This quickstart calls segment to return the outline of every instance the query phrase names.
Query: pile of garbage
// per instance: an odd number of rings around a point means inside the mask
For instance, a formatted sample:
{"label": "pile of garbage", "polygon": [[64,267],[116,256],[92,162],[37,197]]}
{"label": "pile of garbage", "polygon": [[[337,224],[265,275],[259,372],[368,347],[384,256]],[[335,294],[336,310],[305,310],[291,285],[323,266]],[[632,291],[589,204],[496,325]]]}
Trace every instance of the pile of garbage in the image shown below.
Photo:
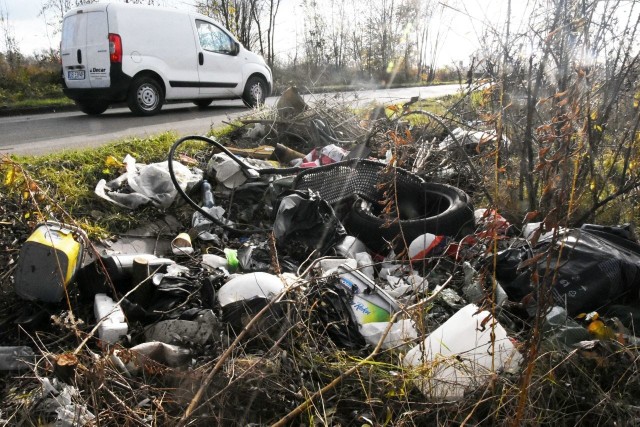
{"label": "pile of garbage", "polygon": [[[0,370],[4,371],[2,421],[9,424],[44,422],[59,425],[243,424],[252,425],[299,422],[320,417],[332,425],[373,425],[399,422],[413,413],[417,420],[435,420],[427,405],[454,405],[470,396],[480,396],[492,388],[515,389],[530,355],[527,343],[537,318],[545,346],[568,353],[607,342],[634,344],[640,291],[640,246],[631,226],[607,227],[588,224],[578,229],[546,229],[544,222],[513,225],[494,209],[474,207],[469,192],[434,178],[448,176],[447,165],[427,170],[425,160],[455,152],[457,130],[449,140],[412,136],[413,163],[402,162],[404,148],[379,155],[371,148],[387,118],[368,117],[365,132],[348,131],[296,101],[290,108],[282,100],[275,120],[248,120],[239,131],[246,144],[232,147],[199,135],[176,141],[165,163],[143,164],[128,155],[122,175],[96,183],[96,196],[130,213],[151,204],[165,216],[113,241],[92,241],[79,226],[52,218],[2,244],[21,246],[5,259],[13,286],[2,303]],[[182,142],[200,140],[211,146],[202,165],[185,165],[177,159]],[[506,145],[473,133],[467,134],[461,156],[475,155],[468,143]],[[7,211],[0,232],[22,229]],[[178,210],[191,212],[188,223],[173,216]],[[305,146],[291,141],[309,141],[316,147],[302,154]]]}

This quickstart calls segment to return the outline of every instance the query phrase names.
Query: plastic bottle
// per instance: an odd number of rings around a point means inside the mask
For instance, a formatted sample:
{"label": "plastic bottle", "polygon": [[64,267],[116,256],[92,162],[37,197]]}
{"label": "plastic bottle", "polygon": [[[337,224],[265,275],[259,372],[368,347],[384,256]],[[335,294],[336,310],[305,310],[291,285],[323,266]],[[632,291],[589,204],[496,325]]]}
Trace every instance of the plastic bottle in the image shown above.
{"label": "plastic bottle", "polygon": [[227,260],[227,264],[229,268],[229,271],[233,272],[237,270],[239,266],[239,262],[237,258],[237,250],[231,249],[226,247],[223,251],[225,255]]}
{"label": "plastic bottle", "polygon": [[203,180],[202,183],[202,206],[205,207],[213,207],[215,204],[211,185],[207,180]]}
{"label": "plastic bottle", "polygon": [[237,257],[237,250],[228,248],[223,249],[225,257],[220,256],[211,254],[202,254],[202,263],[207,266],[213,268],[223,267],[228,269],[230,273],[231,272],[235,272],[239,267],[239,261]]}
{"label": "plastic bottle", "polygon": [[338,267],[338,273],[340,277],[340,284],[354,296],[350,303],[355,319],[360,326],[367,323],[376,322],[388,322],[393,314],[400,309],[396,301],[380,288],[364,274],[357,270],[351,270],[343,266]]}

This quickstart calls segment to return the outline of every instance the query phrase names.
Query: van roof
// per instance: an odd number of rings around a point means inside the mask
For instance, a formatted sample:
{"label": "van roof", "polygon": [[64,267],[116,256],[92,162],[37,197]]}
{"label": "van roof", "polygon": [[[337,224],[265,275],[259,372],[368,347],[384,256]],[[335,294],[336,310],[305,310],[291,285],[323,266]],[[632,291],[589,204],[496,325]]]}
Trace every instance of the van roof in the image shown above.
{"label": "van roof", "polygon": [[201,17],[218,22],[212,18],[202,14],[181,9],[165,7],[126,3],[104,2],[102,3],[94,3],[76,7],[68,11],[64,16],[65,17],[76,14],[81,11],[83,12],[106,11],[107,9],[120,11],[125,10],[133,10],[137,9],[142,10],[162,10],[182,14],[191,14],[195,16]]}

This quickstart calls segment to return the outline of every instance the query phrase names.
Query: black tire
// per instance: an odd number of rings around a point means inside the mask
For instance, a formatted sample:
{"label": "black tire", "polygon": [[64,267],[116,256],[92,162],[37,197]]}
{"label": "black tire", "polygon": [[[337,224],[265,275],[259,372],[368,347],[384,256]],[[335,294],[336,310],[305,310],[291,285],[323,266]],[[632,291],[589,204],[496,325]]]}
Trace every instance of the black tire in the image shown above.
{"label": "black tire", "polygon": [[243,94],[242,98],[244,103],[249,107],[254,108],[263,105],[265,101],[267,93],[267,84],[265,80],[256,76],[254,76],[249,78],[246,84]]}
{"label": "black tire", "polygon": [[97,101],[94,100],[90,101],[75,101],[76,104],[80,109],[83,113],[90,115],[99,115],[106,111],[109,107],[109,103],[105,101]]}
{"label": "black tire", "polygon": [[144,76],[135,78],[130,88],[127,100],[128,107],[134,114],[142,116],[149,116],[154,115],[160,111],[164,102],[164,95],[161,87],[155,79]]}
{"label": "black tire", "polygon": [[[408,245],[416,238],[425,233],[431,233],[437,235],[444,235],[456,238],[472,233],[475,229],[473,209],[468,195],[463,191],[450,185],[435,183],[423,183],[422,188],[422,195],[409,191],[397,194],[401,220],[386,226],[386,220],[377,216],[379,207],[373,204],[373,210],[365,210],[361,199],[356,200],[350,213],[345,220],[345,227],[349,234],[357,237],[365,243],[370,250],[381,253],[386,251],[388,242],[393,242],[393,248],[398,254],[404,247],[404,241]],[[402,233],[405,239],[395,238]]]}
{"label": "black tire", "polygon": [[193,101],[195,105],[199,107],[200,108],[204,108],[210,105],[213,101],[213,99],[199,99],[194,101]]}

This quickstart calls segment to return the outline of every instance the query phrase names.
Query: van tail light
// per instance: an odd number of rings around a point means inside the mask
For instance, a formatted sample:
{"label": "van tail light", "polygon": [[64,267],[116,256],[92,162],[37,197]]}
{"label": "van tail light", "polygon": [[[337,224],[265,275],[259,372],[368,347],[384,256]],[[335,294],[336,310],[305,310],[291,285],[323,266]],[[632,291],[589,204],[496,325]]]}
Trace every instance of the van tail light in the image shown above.
{"label": "van tail light", "polygon": [[123,54],[122,47],[121,37],[117,34],[110,33],[108,36],[109,43],[110,63],[121,63]]}

